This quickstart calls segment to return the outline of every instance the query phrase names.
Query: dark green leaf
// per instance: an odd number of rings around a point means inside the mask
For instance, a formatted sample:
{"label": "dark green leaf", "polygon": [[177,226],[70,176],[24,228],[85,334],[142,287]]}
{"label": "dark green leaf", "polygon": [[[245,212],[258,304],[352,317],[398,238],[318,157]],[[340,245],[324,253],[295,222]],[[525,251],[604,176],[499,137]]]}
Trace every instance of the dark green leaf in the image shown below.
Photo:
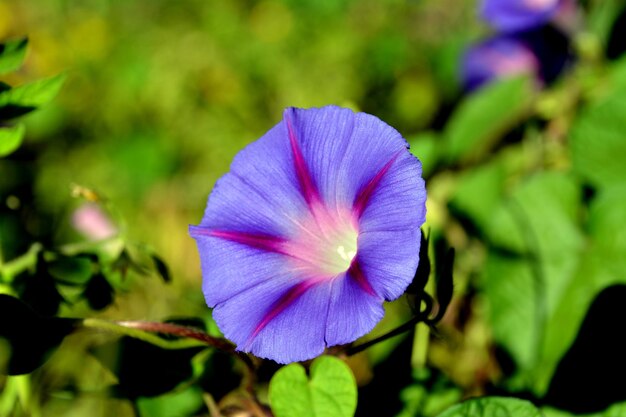
{"label": "dark green leaf", "polygon": [[341,360],[331,356],[321,356],[316,359],[311,366],[311,375],[309,379],[303,366],[295,363],[283,367],[275,374],[270,383],[269,392],[270,405],[276,417],[320,417],[324,416],[343,417],[352,417],[356,409],[357,397],[356,383],[350,368]]}
{"label": "dark green leaf", "polygon": [[55,279],[58,282],[66,285],[79,286],[85,285],[91,277],[94,271],[94,260],[85,255],[78,255],[74,256],[60,256],[54,260],[48,263],[48,271]]}
{"label": "dark green leaf", "polygon": [[417,270],[412,282],[405,291],[410,294],[417,294],[423,291],[428,281],[431,270],[431,263],[428,255],[429,245],[429,238],[422,230],[421,237],[421,241],[419,255],[419,262]]}
{"label": "dark green leaf", "polygon": [[451,407],[436,417],[543,417],[541,412],[529,401],[521,400],[516,398],[496,397],[485,397],[471,399]]}
{"label": "dark green leaf", "polygon": [[20,124],[10,127],[0,127],[0,157],[8,155],[18,149],[22,142],[24,135],[24,125]]}
{"label": "dark green leaf", "polygon": [[[626,361],[623,356],[626,349],[626,340],[622,337],[626,326],[622,323],[616,322],[615,318],[623,316],[625,312],[624,300],[626,300],[626,285],[621,284],[608,287],[597,295],[587,313],[574,342],[560,361],[552,379],[547,393],[542,402],[580,414],[600,411],[617,402],[626,401],[626,394],[621,383],[617,383],[626,373]],[[581,383],[581,381],[593,381],[592,384]],[[626,279],[626,270],[622,273]]]}
{"label": "dark green leaf", "polygon": [[435,246],[436,260],[435,276],[436,282],[436,294],[438,307],[436,316],[430,321],[433,323],[440,321],[444,316],[447,309],[452,299],[453,293],[453,274],[455,253],[454,248],[449,248],[446,242],[441,240],[445,245],[439,244]]}
{"label": "dark green leaf", "polygon": [[157,272],[163,280],[165,282],[170,282],[171,280],[171,276],[169,270],[169,269],[163,260],[157,255],[153,253],[152,252],[151,257],[153,261]]}
{"label": "dark green leaf", "polygon": [[146,342],[128,337],[124,337],[117,341],[94,348],[90,351],[100,362],[117,376],[118,383],[113,392],[120,397],[134,399],[140,397],[150,397],[162,395],[172,390],[182,383],[189,380],[193,375],[191,360],[196,354],[206,348],[200,347],[172,350],[166,350]]}
{"label": "dark green leaf", "polygon": [[0,355],[9,355],[0,359],[0,363],[6,368],[0,369],[0,373],[7,373],[11,375],[30,373],[42,365],[68,334],[72,332],[77,326],[77,320],[54,318],[44,318],[40,316],[19,299],[0,293],[0,318],[0,341],[4,341],[0,346]]}
{"label": "dark green leaf", "polygon": [[34,273],[25,272],[18,276],[16,280],[16,287],[22,300],[43,316],[54,316],[58,310],[63,298],[56,287],[56,282],[52,276],[48,271],[48,267],[41,251],[37,257],[37,261]]}
{"label": "dark green leaf", "polygon": [[27,38],[20,39],[11,41],[0,44],[0,74],[4,74],[18,69],[22,64],[25,57],[28,42]]}
{"label": "dark green leaf", "polygon": [[83,293],[83,295],[92,309],[97,310],[101,310],[109,306],[114,301],[114,289],[105,276],[101,273],[96,273],[89,281]]}

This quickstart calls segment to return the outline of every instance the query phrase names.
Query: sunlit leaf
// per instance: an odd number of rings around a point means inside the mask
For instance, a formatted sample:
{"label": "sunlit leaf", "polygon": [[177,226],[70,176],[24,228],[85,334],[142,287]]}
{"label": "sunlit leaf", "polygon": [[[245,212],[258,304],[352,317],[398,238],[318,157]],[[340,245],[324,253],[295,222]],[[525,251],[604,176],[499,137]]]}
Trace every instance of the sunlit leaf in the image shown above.
{"label": "sunlit leaf", "polygon": [[541,394],[546,390],[553,372],[561,358],[573,341],[592,301],[601,290],[613,284],[626,284],[626,257],[626,236],[618,231],[626,230],[626,186],[616,186],[605,189],[594,200],[589,211],[588,227],[590,235],[590,241],[580,256],[580,260],[569,283],[565,289],[559,303],[547,324],[542,360],[538,365],[535,376],[536,392]]}
{"label": "sunlit leaf", "polygon": [[196,415],[199,410],[202,410],[204,403],[202,390],[196,386],[192,386],[180,391],[173,391],[157,397],[142,397],[137,400],[137,407],[142,416],[160,417],[189,416]]}
{"label": "sunlit leaf", "polygon": [[489,254],[482,275],[484,289],[488,302],[494,338],[508,353],[522,372],[530,371],[538,366],[546,334],[550,332],[545,329],[546,324],[558,309],[564,293],[570,284],[577,269],[580,256],[584,243],[582,232],[577,224],[580,207],[580,191],[575,181],[568,175],[557,173],[543,173],[520,185],[494,212],[486,234],[494,248]]}
{"label": "sunlit leaf", "polygon": [[504,192],[505,178],[505,170],[502,164],[498,163],[490,163],[463,173],[460,177],[455,193],[450,203],[450,207],[454,214],[465,223],[467,228],[471,227],[477,231],[479,236],[483,236],[490,222],[492,221],[494,212],[501,203]]}
{"label": "sunlit leaf", "polygon": [[422,163],[422,173],[425,177],[432,173],[434,169],[437,165],[442,154],[441,150],[442,146],[443,138],[433,132],[425,132],[409,137],[407,140],[410,145],[410,150],[412,154],[419,158]]}
{"label": "sunlit leaf", "polygon": [[543,417],[542,413],[529,401],[521,400],[516,398],[496,397],[482,397],[468,400],[464,402],[451,407],[447,410],[436,417]]}
{"label": "sunlit leaf", "polygon": [[59,92],[65,80],[65,75],[59,75],[39,80],[4,91],[0,93],[0,118],[5,120],[25,114],[41,106],[50,102]]}
{"label": "sunlit leaf", "polygon": [[626,112],[626,87],[617,90],[604,100],[585,109],[575,123],[571,132],[571,138],[572,160],[574,171],[591,184],[597,187],[602,187],[622,183],[626,177],[626,163],[617,155],[626,155],[626,141],[623,136],[626,131],[626,120],[624,116]]}
{"label": "sunlit leaf", "polygon": [[534,94],[531,80],[525,77],[502,80],[479,90],[465,99],[457,108],[450,118],[444,132],[447,157],[449,162],[453,162],[471,160],[484,155],[501,137],[522,121],[529,114]]}
{"label": "sunlit leaf", "polygon": [[24,124],[18,124],[11,127],[0,127],[0,157],[8,155],[16,150],[21,145],[24,135]]}
{"label": "sunlit leaf", "polygon": [[26,53],[28,42],[27,38],[10,41],[0,44],[0,74],[4,74],[18,69],[22,64]]}
{"label": "sunlit leaf", "polygon": [[542,411],[545,417],[621,417],[626,415],[626,403],[617,403],[609,407],[605,410],[601,412],[589,414],[582,416],[579,414],[573,414],[569,412],[561,410],[556,409],[551,407],[542,407]]}
{"label": "sunlit leaf", "polygon": [[288,365],[282,368],[275,374],[270,383],[269,392],[270,404],[276,417],[320,417],[324,416],[343,417],[352,417],[356,409],[357,397],[356,383],[353,375],[349,367],[339,359],[329,356],[321,356],[316,359],[311,366],[309,379],[303,366],[296,363]]}

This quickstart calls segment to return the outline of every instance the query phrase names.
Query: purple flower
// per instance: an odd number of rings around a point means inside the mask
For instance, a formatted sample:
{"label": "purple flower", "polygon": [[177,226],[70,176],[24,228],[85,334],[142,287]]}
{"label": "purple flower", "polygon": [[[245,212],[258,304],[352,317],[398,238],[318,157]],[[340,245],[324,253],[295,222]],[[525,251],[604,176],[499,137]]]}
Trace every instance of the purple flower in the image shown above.
{"label": "purple flower", "polygon": [[524,42],[512,37],[496,37],[473,46],[465,53],[461,67],[463,83],[467,90],[474,90],[493,80],[525,74],[533,76],[541,83],[540,62],[531,48]]}
{"label": "purple flower", "polygon": [[190,233],[197,241],[201,259],[204,295],[222,332],[241,350],[282,363],[306,360],[321,354],[326,347],[348,343],[368,333],[384,315],[383,301],[398,298],[411,282],[419,261],[420,227],[424,222],[426,193],[421,174],[421,163],[407,151],[408,145],[398,132],[374,116],[332,106],[317,109],[286,109],[282,120],[260,139],[248,146],[235,157],[230,172],[218,181],[211,195],[201,225],[190,227]]}
{"label": "purple flower", "polygon": [[553,18],[553,17],[567,0],[483,0],[481,8],[481,14],[485,20],[489,22],[492,26],[501,32],[513,32],[522,31],[544,25]]}

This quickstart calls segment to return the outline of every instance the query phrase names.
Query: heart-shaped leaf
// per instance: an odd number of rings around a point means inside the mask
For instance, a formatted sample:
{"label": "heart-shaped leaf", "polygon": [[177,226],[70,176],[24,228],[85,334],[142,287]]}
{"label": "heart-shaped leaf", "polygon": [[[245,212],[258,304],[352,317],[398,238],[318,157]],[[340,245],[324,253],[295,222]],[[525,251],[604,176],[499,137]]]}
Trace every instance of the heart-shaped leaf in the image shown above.
{"label": "heart-shaped leaf", "polygon": [[355,413],[357,402],[357,391],[356,382],[350,368],[341,360],[331,356],[321,356],[312,363],[310,370],[310,378],[308,378],[304,367],[296,363],[288,365],[280,369],[273,377],[270,383],[269,392],[270,405],[276,417],[352,417]]}

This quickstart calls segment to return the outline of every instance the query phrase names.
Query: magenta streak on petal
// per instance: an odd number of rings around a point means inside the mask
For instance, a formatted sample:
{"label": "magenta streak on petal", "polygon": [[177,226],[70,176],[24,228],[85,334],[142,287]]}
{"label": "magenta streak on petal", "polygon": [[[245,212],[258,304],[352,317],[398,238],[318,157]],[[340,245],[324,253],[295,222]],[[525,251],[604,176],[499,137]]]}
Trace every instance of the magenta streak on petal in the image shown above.
{"label": "magenta streak on petal", "polygon": [[284,239],[268,235],[252,234],[232,231],[210,230],[199,227],[194,227],[191,233],[219,238],[246,245],[256,249],[265,250],[263,251],[285,254],[285,252],[282,248],[283,243],[285,242]]}
{"label": "magenta streak on petal", "polygon": [[291,122],[291,111],[286,111],[284,117],[287,128],[292,151],[294,159],[294,167],[296,172],[303,196],[308,205],[311,206],[321,201],[318,191],[310,175],[308,167],[298,144],[295,132]]}
{"label": "magenta streak on petal", "polygon": [[256,336],[266,327],[269,322],[275,318],[286,309],[295,302],[308,290],[321,281],[317,279],[308,279],[293,286],[286,292],[271,306],[250,336],[246,344],[248,348]]}
{"label": "magenta streak on petal", "polygon": [[370,295],[378,297],[378,296],[373,288],[366,278],[364,273],[355,258],[351,264],[350,268],[347,275],[354,279],[361,288],[364,291]]}
{"label": "magenta streak on petal", "polygon": [[360,190],[359,194],[356,197],[353,204],[353,211],[356,218],[360,218],[366,207],[369,200],[375,191],[378,185],[386,173],[391,167],[397,158],[400,154],[400,151],[392,157],[390,161],[385,164],[374,177],[370,180],[368,184]]}

